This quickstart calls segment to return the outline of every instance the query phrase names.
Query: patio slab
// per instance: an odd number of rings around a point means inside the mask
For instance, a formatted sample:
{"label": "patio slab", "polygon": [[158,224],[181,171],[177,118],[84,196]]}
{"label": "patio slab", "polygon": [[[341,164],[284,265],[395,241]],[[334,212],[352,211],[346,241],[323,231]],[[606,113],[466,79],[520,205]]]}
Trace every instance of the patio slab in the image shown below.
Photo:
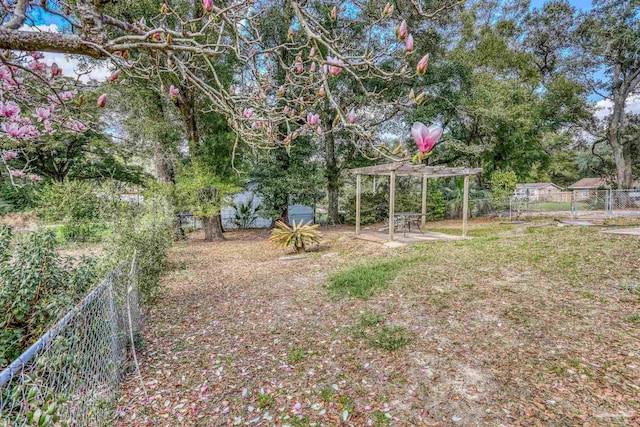
{"label": "patio slab", "polygon": [[353,235],[354,238],[372,242],[382,244],[388,247],[401,247],[406,245],[426,242],[431,241],[463,240],[467,240],[470,238],[446,234],[426,231],[423,233],[407,232],[406,234],[401,232],[395,234],[394,241],[388,241],[388,231],[381,231],[367,230],[362,232],[358,235]]}

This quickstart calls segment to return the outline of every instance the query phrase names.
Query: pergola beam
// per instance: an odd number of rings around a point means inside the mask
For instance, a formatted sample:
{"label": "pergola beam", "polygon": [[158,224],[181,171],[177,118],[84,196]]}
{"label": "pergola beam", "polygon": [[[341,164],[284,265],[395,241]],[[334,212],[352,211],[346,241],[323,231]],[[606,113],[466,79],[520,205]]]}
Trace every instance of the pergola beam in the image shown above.
{"label": "pergola beam", "polygon": [[360,235],[361,203],[361,175],[359,174],[357,175],[356,176],[356,232],[355,230],[356,235]]}
{"label": "pergola beam", "polygon": [[397,176],[417,176],[421,177],[426,175],[427,178],[436,177],[449,177],[474,175],[482,172],[482,168],[449,167],[441,166],[428,166],[420,164],[413,164],[405,162],[398,162],[389,164],[369,166],[350,170],[352,174],[370,175],[377,176],[390,176],[392,172]]}

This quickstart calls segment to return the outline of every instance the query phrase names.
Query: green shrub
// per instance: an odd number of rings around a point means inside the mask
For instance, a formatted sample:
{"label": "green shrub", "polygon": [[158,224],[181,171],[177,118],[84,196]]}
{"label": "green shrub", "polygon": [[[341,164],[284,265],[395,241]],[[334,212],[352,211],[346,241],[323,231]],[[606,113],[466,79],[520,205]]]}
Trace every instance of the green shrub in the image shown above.
{"label": "green shrub", "polygon": [[71,181],[64,183],[52,183],[45,186],[38,192],[38,206],[37,213],[40,218],[50,223],[62,223],[60,230],[60,236],[64,241],[93,242],[100,241],[108,232],[108,228],[101,216],[104,202],[96,193],[93,185],[87,182]]}
{"label": "green shrub", "polygon": [[124,261],[130,261],[135,253],[137,257],[137,270],[138,286],[144,302],[153,301],[159,294],[160,289],[159,284],[160,277],[166,267],[168,255],[173,239],[172,230],[173,218],[172,211],[163,197],[151,197],[144,200],[144,204],[138,207],[132,207],[122,215],[111,236],[106,239],[105,249],[106,253],[105,272]]}
{"label": "green shrub", "polygon": [[69,310],[84,297],[87,292],[98,280],[94,261],[88,258],[75,259],[71,258],[62,258],[57,254],[55,234],[51,231],[31,233],[20,239],[13,238],[12,228],[0,224],[0,365],[5,365],[16,357],[41,335],[61,316]]}
{"label": "green shrub", "polygon": [[31,210],[36,206],[37,202],[35,192],[36,185],[28,185],[20,187],[15,187],[7,180],[0,179],[0,216],[13,212],[19,212]]}

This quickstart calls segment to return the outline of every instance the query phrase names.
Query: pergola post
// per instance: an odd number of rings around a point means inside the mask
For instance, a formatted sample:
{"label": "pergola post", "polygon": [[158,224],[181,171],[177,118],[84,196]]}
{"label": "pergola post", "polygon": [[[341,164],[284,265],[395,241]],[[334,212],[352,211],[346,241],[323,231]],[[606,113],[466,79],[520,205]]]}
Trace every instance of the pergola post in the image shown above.
{"label": "pergola post", "polygon": [[466,237],[467,233],[467,229],[468,207],[468,203],[469,181],[469,175],[465,175],[464,178],[463,201],[463,207],[462,230],[462,237]]}
{"label": "pergola post", "polygon": [[356,225],[355,234],[358,235],[360,234],[360,226],[361,204],[361,175],[357,173],[356,178]]}
{"label": "pergola post", "polygon": [[422,216],[421,217],[421,228],[424,228],[426,224],[426,208],[427,192],[428,186],[427,179],[428,179],[426,174],[424,174],[422,178],[422,199],[421,212]]}
{"label": "pergola post", "polygon": [[390,174],[389,195],[390,193],[389,202],[389,241],[393,241],[394,239],[395,212],[395,190],[396,172],[391,170]]}

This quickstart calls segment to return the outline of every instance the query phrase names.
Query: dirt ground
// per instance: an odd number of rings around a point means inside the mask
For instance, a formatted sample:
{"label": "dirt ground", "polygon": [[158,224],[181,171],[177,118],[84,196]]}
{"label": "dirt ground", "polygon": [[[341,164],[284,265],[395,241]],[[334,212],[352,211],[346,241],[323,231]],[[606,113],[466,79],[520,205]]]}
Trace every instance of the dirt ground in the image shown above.
{"label": "dirt ground", "polygon": [[[230,232],[223,243],[204,243],[199,232],[173,248],[169,270],[163,279],[164,294],[148,311],[144,332],[144,347],[140,350],[141,378],[131,373],[123,385],[116,424],[120,426],[273,426],[437,426],[640,425],[640,239],[633,236],[604,235],[591,227],[544,227],[525,229],[483,221],[472,224],[472,240],[465,242],[434,242],[397,249],[350,238],[348,228],[324,229],[323,245],[303,259],[281,260],[285,253],[269,245],[267,231]],[[327,279],[332,273],[363,261],[410,260],[389,286],[367,300],[336,296],[327,289]],[[404,328],[411,336],[410,344],[393,352],[370,345],[357,328],[373,313],[385,324]],[[458,224],[440,223],[438,232]]]}

